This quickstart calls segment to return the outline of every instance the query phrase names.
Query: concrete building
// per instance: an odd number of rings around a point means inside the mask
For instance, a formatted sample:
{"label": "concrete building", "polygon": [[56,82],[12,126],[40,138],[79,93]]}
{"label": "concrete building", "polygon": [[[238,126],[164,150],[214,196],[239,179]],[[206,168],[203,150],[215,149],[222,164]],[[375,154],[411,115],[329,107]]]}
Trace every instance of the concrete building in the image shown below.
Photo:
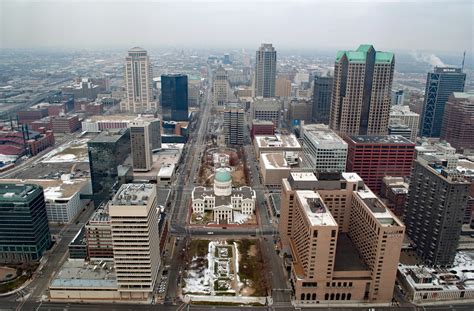
{"label": "concrete building", "polygon": [[244,141],[244,129],[245,113],[243,108],[241,108],[239,104],[227,104],[223,112],[224,116],[224,129],[225,143],[228,145],[243,145]]}
{"label": "concrete building", "polygon": [[187,75],[181,74],[166,74],[161,76],[161,98],[162,118],[166,121],[189,121],[188,100],[188,79]]}
{"label": "concrete building", "polygon": [[355,173],[324,173],[317,177],[314,173],[299,173],[293,172],[288,179],[283,179],[279,230],[284,248],[288,246],[292,256],[290,279],[294,293],[295,303],[299,305],[324,303],[339,304],[371,302],[387,304],[391,302],[400,252],[404,234],[404,226],[371,191],[365,187],[361,178]]}
{"label": "concrete building", "polygon": [[81,128],[81,123],[80,123],[78,115],[60,115],[51,118],[52,129],[54,133],[71,133],[75,132]]}
{"label": "concrete building", "polygon": [[281,183],[283,178],[288,178],[291,171],[291,167],[286,160],[284,152],[273,153],[265,153],[261,154],[261,159],[259,164],[260,168],[260,173],[262,177],[263,183],[266,187],[270,188],[277,189],[281,188]]}
{"label": "concrete building", "polygon": [[3,179],[2,182],[7,182],[17,184],[27,183],[28,184],[35,184],[41,186],[44,193],[44,197],[48,220],[49,223],[60,224],[67,224],[74,220],[81,210],[84,205],[80,198],[82,194],[91,194],[91,187],[89,179],[79,178],[70,179],[69,175],[63,175],[61,179],[29,179],[25,180],[15,179]]}
{"label": "concrete building", "polygon": [[410,110],[410,106],[399,105],[395,105],[390,108],[390,117],[389,124],[397,123],[405,125],[411,129],[411,136],[410,141],[415,142],[418,134],[419,127],[419,123],[420,115]]}
{"label": "concrete building", "polygon": [[158,228],[159,216],[157,210],[156,186],[148,184],[123,184],[109,204],[109,214],[111,219],[113,250],[118,289],[121,299],[149,299],[153,294],[157,279],[160,262],[160,250],[159,246],[160,240]]}
{"label": "concrete building", "polygon": [[299,153],[301,152],[302,148],[298,140],[294,134],[286,135],[276,134],[273,136],[255,136],[254,141],[254,147],[256,152],[257,158],[260,158],[261,154],[270,152],[289,151],[293,151]]}
{"label": "concrete building", "polygon": [[372,45],[360,45],[356,51],[339,51],[336,58],[330,116],[330,127],[338,132],[351,135],[386,135],[388,127],[392,85],[395,62],[394,53],[376,51]]}
{"label": "concrete building", "polygon": [[315,76],[314,79],[313,89],[312,104],[312,123],[320,123],[329,125],[332,90],[332,87],[334,78],[329,76],[323,77]]}
{"label": "concrete building", "polygon": [[441,131],[440,138],[447,141],[462,154],[466,150],[467,151],[474,150],[474,93],[460,93],[456,92],[451,95],[446,103],[443,120]]}
{"label": "concrete building", "polygon": [[85,231],[88,258],[92,261],[97,260],[105,260],[109,261],[113,260],[113,244],[112,235],[111,218],[109,214],[108,204],[104,204],[97,209],[91,217],[85,226]]}
{"label": "concrete building", "polygon": [[229,84],[227,71],[221,66],[219,66],[215,73],[213,85],[213,101],[214,105],[219,106],[224,106],[228,102],[229,98],[230,86]]}
{"label": "concrete building", "polygon": [[405,211],[406,201],[408,193],[409,185],[403,177],[397,177],[385,176],[382,181],[381,192],[381,196],[386,199],[386,204],[396,216],[403,220],[405,215]]}
{"label": "concrete building", "polygon": [[123,164],[131,152],[130,135],[129,129],[121,129],[117,130],[110,130],[102,132],[96,137],[87,143],[88,147],[89,162],[93,196],[96,207],[102,202],[109,200],[117,186],[118,166]]}
{"label": "concrete building", "polygon": [[352,136],[346,136],[345,139],[348,144],[348,151],[346,171],[355,172],[359,174],[370,189],[378,194],[381,188],[382,180],[385,176],[400,177],[408,177],[410,174],[413,160],[415,156],[415,144],[401,136],[373,136],[356,135]]}
{"label": "concrete building", "polygon": [[51,240],[45,203],[44,199],[43,190],[40,186],[33,184],[24,184],[0,183],[0,262],[11,264],[26,263],[40,260],[44,253],[51,245]]}
{"label": "concrete building", "polygon": [[394,106],[396,105],[400,106],[404,104],[404,90],[392,90],[391,93],[391,105]]}
{"label": "concrete building", "polygon": [[251,188],[246,186],[239,188],[232,188],[232,177],[228,168],[217,168],[215,174],[213,188],[195,187],[192,193],[192,205],[193,213],[199,216],[204,216],[205,212],[213,212],[213,223],[233,223],[238,222],[242,215],[252,215],[255,210],[256,192]]}
{"label": "concrete building", "polygon": [[275,96],[277,97],[284,98],[289,98],[291,95],[291,81],[283,77],[278,77],[276,80]]}
{"label": "concrete building", "polygon": [[403,124],[396,122],[391,122],[388,127],[388,135],[399,135],[412,142],[417,142],[413,140],[412,139],[412,129],[404,124]]}
{"label": "concrete building", "polygon": [[449,266],[453,264],[469,195],[469,188],[472,184],[457,169],[449,169],[445,166],[446,162],[442,159],[432,154],[424,154],[418,156],[414,164],[410,179],[410,184],[407,203],[405,220],[408,235],[413,242],[416,250],[428,266]]}
{"label": "concrete building", "polygon": [[435,157],[440,160],[443,164],[448,170],[452,170],[457,168],[460,155],[456,154],[456,149],[451,146],[450,143],[444,141],[440,141],[436,139],[432,140],[425,138],[421,139],[421,144],[415,146],[415,158],[422,156],[430,156]]}
{"label": "concrete building", "polygon": [[255,89],[255,97],[275,97],[276,64],[277,60],[277,53],[272,44],[265,44],[264,42],[256,52],[255,77],[254,81]]}
{"label": "concrete building", "polygon": [[280,118],[282,107],[282,103],[279,99],[273,98],[255,98],[253,103],[251,105],[251,118],[261,120],[272,121],[276,128],[280,127]]}
{"label": "concrete building", "polygon": [[75,99],[84,98],[91,100],[96,100],[97,96],[100,91],[99,85],[94,84],[90,78],[79,78],[72,84],[68,86],[63,87],[61,90],[63,94],[69,94],[73,95]]}
{"label": "concrete building", "polygon": [[130,135],[131,149],[133,168],[134,171],[149,171],[152,166],[152,142],[151,123],[144,121],[136,121],[131,123],[130,128]]}
{"label": "concrete building", "polygon": [[290,125],[298,125],[303,121],[309,123],[311,122],[311,114],[312,108],[311,101],[306,99],[298,98],[300,99],[295,99],[291,100],[289,104],[288,119]]}
{"label": "concrete building", "polygon": [[275,126],[273,122],[264,120],[253,119],[251,123],[251,134],[253,140],[256,136],[273,136],[275,133]]}
{"label": "concrete building", "polygon": [[336,171],[341,172],[345,172],[348,148],[348,144],[326,125],[322,124],[310,124],[302,126],[301,135],[303,139],[302,167],[310,169],[313,171]]}
{"label": "concrete building", "polygon": [[427,78],[424,104],[420,124],[420,136],[425,137],[440,137],[446,102],[453,92],[464,92],[464,87],[466,78],[466,74],[462,72],[461,68],[445,67],[435,67],[433,72],[428,73]]}
{"label": "concrete building", "polygon": [[134,113],[151,112],[155,112],[157,109],[157,104],[153,97],[152,86],[152,68],[147,51],[139,47],[135,47],[129,50],[125,62],[125,78],[126,100],[121,101],[120,106],[121,111]]}

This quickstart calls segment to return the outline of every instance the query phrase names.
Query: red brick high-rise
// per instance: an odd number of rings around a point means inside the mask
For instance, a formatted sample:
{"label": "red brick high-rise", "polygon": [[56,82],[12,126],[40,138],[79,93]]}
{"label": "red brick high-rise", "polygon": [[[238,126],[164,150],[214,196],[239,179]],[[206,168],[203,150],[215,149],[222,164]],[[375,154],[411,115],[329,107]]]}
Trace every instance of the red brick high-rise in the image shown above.
{"label": "red brick high-rise", "polygon": [[357,173],[364,180],[366,185],[373,191],[378,193],[381,190],[382,180],[385,176],[400,177],[405,177],[410,176],[411,168],[415,153],[415,144],[403,137],[398,135],[371,136],[357,135],[343,137],[348,144],[348,153],[346,171]]}

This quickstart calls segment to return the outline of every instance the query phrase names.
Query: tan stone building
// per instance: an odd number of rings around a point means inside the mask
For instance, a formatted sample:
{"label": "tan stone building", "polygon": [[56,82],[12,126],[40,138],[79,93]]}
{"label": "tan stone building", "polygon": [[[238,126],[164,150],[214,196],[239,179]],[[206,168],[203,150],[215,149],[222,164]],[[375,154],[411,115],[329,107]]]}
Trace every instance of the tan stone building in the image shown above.
{"label": "tan stone building", "polygon": [[290,81],[287,79],[282,77],[278,77],[276,80],[276,87],[275,96],[285,98],[287,98],[291,96],[291,81]]}
{"label": "tan stone building", "polygon": [[304,172],[292,172],[289,178],[283,180],[281,200],[281,214],[279,228],[283,251],[292,253],[291,278],[294,291],[294,298],[297,304],[320,303],[391,303],[399,256],[404,234],[404,226],[372,192],[364,186],[362,179],[356,173],[320,173],[317,177],[314,173]]}
{"label": "tan stone building", "polygon": [[282,179],[288,178],[291,170],[290,166],[285,158],[285,152],[276,152],[274,153],[265,153],[261,154],[260,164],[260,172],[262,176],[263,183],[266,187],[273,188],[281,188]]}
{"label": "tan stone building", "polygon": [[394,53],[376,51],[372,45],[362,45],[355,51],[339,51],[336,58],[334,73],[334,80],[330,113],[330,125],[332,129],[345,134],[374,135],[386,135],[388,129],[391,98],[391,92],[395,62]]}

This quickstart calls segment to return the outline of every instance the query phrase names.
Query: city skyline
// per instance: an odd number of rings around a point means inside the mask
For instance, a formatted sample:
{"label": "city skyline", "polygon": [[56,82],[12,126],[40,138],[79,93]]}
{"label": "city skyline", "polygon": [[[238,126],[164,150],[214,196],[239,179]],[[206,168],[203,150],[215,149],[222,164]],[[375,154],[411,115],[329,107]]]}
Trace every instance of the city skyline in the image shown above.
{"label": "city skyline", "polygon": [[[8,0],[1,3],[0,10],[2,27],[0,48],[38,48],[42,47],[89,48],[118,47],[137,45],[151,47],[188,46],[199,47],[256,47],[262,42],[272,42],[277,49],[300,48],[342,49],[365,42],[374,44],[385,50],[418,50],[442,52],[472,52],[472,13],[473,5],[470,1],[449,1],[449,6],[443,1],[433,3],[424,0],[414,1],[324,1],[273,1],[239,2],[232,0],[223,2],[205,1],[141,1],[139,6],[121,1],[69,1],[65,2],[51,1],[42,2],[31,0],[24,1]],[[111,23],[103,23],[103,16],[110,16]],[[136,31],[137,27],[149,31]],[[120,24],[112,22],[120,18]],[[31,32],[38,27],[41,31]],[[166,31],[160,31],[165,24]],[[194,31],[188,31],[191,24]],[[77,24],[70,21],[82,21]]]}

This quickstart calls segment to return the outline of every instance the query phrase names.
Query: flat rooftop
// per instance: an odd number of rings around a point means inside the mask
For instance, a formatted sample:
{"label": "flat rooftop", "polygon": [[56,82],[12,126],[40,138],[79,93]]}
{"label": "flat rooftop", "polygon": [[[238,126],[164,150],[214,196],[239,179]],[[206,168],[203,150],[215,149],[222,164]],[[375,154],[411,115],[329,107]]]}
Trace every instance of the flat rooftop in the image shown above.
{"label": "flat rooftop", "polygon": [[290,169],[290,168],[285,158],[283,153],[265,153],[261,155],[261,158],[266,169]]}
{"label": "flat rooftop", "polygon": [[337,226],[337,224],[333,217],[326,207],[319,194],[313,191],[305,190],[297,190],[296,194],[309,221],[312,226]]}
{"label": "flat rooftop", "polygon": [[273,147],[290,148],[296,148],[301,149],[301,146],[298,140],[294,134],[286,135],[277,134],[269,136],[259,135],[255,136],[255,139],[259,148],[269,148]]}
{"label": "flat rooftop", "polygon": [[70,288],[79,289],[117,289],[117,282],[113,262],[86,262],[82,260],[68,260],[63,265],[58,273],[52,281],[51,280],[50,288],[58,289],[65,288],[72,289]]}
{"label": "flat rooftop", "polygon": [[89,144],[92,143],[114,143],[118,141],[128,130],[129,129],[110,129],[102,131],[98,136],[88,142]]}
{"label": "flat rooftop", "polygon": [[322,124],[312,124],[308,125],[304,125],[303,128],[304,135],[309,136],[307,137],[317,145],[321,145],[330,147],[333,149],[338,146],[347,149],[347,144],[345,141],[326,125]]}
{"label": "flat rooftop", "polygon": [[152,184],[123,184],[113,198],[110,203],[111,205],[118,206],[123,205],[121,206],[136,205],[143,206],[147,205],[149,199],[154,192],[156,185]]}
{"label": "flat rooftop", "polygon": [[166,149],[162,148],[152,154],[152,166],[149,171],[141,172],[133,172],[134,179],[138,180],[149,181],[156,181],[158,176],[163,177],[171,177],[175,170],[181,156],[182,149],[177,147],[176,149],[170,148]]}
{"label": "flat rooftop", "polygon": [[395,216],[386,206],[373,192],[368,189],[364,189],[356,192],[356,195],[358,195],[382,226],[402,226],[401,222]]}
{"label": "flat rooftop", "polygon": [[383,135],[379,136],[357,135],[352,135],[351,134],[350,139],[356,143],[365,144],[371,144],[375,143],[380,144],[408,144],[413,145],[415,144],[402,136],[398,135]]}
{"label": "flat rooftop", "polygon": [[362,182],[363,180],[357,173],[351,172],[344,172],[343,171],[342,176],[346,181],[353,181]]}
{"label": "flat rooftop", "polygon": [[72,179],[64,177],[60,179],[2,179],[2,182],[9,182],[19,184],[35,184],[39,185],[43,187],[45,199],[47,201],[61,200],[65,200],[69,199],[78,192],[82,190],[89,182],[89,180],[84,178]]}
{"label": "flat rooftop", "polygon": [[1,184],[0,182],[0,201],[27,201],[28,197],[35,191],[39,189],[38,185],[33,184],[15,183],[5,183],[3,179]]}
{"label": "flat rooftop", "polygon": [[105,205],[97,209],[93,214],[89,220],[87,224],[89,225],[100,224],[106,224],[110,223],[111,219],[111,218],[108,211],[108,204],[105,204]]}
{"label": "flat rooftop", "polygon": [[334,269],[336,271],[353,271],[368,270],[368,267],[364,261],[360,256],[359,252],[354,244],[351,240],[346,233],[339,233],[337,241],[336,253]]}

